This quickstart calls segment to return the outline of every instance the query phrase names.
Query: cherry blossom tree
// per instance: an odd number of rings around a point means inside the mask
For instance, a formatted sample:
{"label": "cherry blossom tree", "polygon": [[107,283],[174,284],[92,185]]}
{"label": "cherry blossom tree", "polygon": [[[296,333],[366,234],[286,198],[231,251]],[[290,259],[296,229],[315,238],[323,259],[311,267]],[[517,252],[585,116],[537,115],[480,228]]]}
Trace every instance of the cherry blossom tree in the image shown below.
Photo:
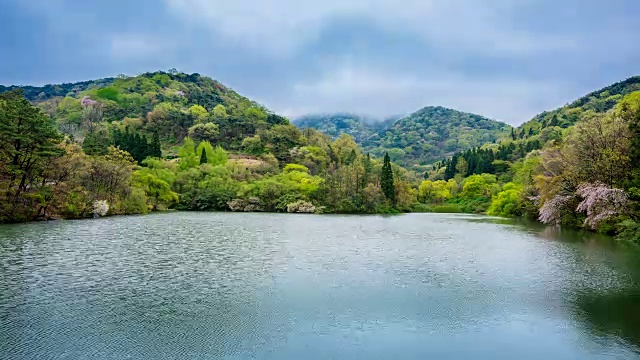
{"label": "cherry blossom tree", "polygon": [[567,210],[571,197],[566,195],[555,195],[554,197],[547,201],[542,206],[539,211],[539,221],[545,224],[560,225],[562,219],[563,213]]}
{"label": "cherry blossom tree", "polygon": [[594,183],[584,183],[579,186],[576,193],[583,198],[576,210],[587,215],[584,225],[592,229],[596,229],[601,222],[612,217],[625,214],[628,211],[629,201],[625,192],[620,189],[610,187],[600,182]]}

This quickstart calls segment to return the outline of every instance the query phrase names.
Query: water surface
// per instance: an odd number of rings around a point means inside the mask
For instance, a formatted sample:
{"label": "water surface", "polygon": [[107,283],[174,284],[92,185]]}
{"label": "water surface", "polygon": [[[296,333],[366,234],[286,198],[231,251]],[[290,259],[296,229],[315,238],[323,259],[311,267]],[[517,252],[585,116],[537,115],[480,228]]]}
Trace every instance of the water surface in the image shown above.
{"label": "water surface", "polygon": [[465,215],[413,214],[398,216],[333,216],[180,212],[141,216],[0,226],[0,359],[324,359],[328,358],[389,359],[447,358],[452,359],[640,359],[640,252],[590,235],[559,232],[551,228],[529,227],[508,221]]}

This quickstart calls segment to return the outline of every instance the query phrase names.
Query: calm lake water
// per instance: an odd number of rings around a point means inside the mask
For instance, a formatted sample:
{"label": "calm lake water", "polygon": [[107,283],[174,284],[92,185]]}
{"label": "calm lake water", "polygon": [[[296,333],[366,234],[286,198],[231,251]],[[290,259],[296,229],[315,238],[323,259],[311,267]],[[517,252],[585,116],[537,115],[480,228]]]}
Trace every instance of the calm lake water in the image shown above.
{"label": "calm lake water", "polygon": [[0,226],[0,359],[348,359],[640,359],[640,252],[603,239],[541,227],[529,227],[504,220],[464,215],[412,214],[397,216],[334,216],[179,212],[141,216]]}

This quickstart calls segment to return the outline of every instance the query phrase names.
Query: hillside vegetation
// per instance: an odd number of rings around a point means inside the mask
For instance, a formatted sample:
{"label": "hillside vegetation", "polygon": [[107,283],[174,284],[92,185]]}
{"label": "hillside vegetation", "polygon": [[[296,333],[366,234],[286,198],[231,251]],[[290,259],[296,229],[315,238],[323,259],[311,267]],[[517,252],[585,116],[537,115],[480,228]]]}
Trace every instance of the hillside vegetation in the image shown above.
{"label": "hillside vegetation", "polygon": [[442,107],[426,107],[410,115],[394,120],[389,120],[382,122],[368,122],[357,116],[341,114],[310,116],[304,117],[295,121],[296,125],[303,128],[307,127],[315,129],[334,137],[343,133],[352,135],[365,151],[379,158],[388,152],[392,161],[414,170],[421,171],[426,170],[426,165],[432,164],[446,156],[450,156],[457,151],[470,149],[481,145],[487,142],[493,142],[505,134],[509,134],[510,126],[478,115],[466,113]]}
{"label": "hillside vegetation", "polygon": [[[0,152],[0,223],[61,217],[74,218],[112,214],[141,213],[165,208],[208,210],[304,212],[387,212],[409,210],[415,200],[412,174],[390,163],[367,156],[349,136],[344,135],[334,140],[314,130],[301,131],[287,120],[208,77],[170,71],[71,84],[28,87],[26,93],[15,87],[0,95],[0,142],[4,145]],[[380,181],[383,168],[386,174],[385,181]]]}
{"label": "hillside vegetation", "polygon": [[640,242],[640,121],[640,77],[633,77],[589,94],[561,108],[540,114],[495,142],[458,153],[435,164],[425,175],[428,179],[420,185],[420,199],[427,207],[444,205],[464,211],[504,216],[525,216],[545,223],[598,231]]}

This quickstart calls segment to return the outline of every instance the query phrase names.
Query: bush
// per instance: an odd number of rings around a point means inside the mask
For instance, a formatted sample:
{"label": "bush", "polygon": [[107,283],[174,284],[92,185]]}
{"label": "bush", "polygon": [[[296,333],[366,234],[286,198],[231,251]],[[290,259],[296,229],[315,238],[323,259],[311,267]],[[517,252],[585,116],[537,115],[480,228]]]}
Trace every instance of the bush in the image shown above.
{"label": "bush", "polygon": [[292,213],[315,213],[316,209],[316,208],[312,203],[305,201],[300,200],[300,201],[295,202],[287,205],[287,212]]}
{"label": "bush", "polygon": [[618,236],[617,237],[618,240],[632,242],[640,245],[640,224],[630,219],[628,219],[621,222],[617,225]]}
{"label": "bush", "polygon": [[463,211],[458,205],[454,204],[449,204],[447,205],[438,205],[433,207],[433,212],[438,213],[462,213]]}
{"label": "bush", "polygon": [[423,213],[429,213],[434,212],[433,210],[433,206],[426,204],[418,203],[413,205],[412,212]]}
{"label": "bush", "polygon": [[133,190],[131,194],[124,199],[121,206],[123,214],[143,214],[149,212],[149,207],[147,203],[147,197],[144,190],[138,188]]}

